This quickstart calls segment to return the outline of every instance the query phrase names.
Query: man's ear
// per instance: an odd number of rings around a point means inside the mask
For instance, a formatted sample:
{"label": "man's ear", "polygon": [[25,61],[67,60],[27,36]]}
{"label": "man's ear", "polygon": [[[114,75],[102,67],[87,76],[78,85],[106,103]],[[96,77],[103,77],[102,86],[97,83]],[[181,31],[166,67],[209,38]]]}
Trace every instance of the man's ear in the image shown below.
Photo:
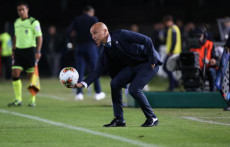
{"label": "man's ear", "polygon": [[107,29],[104,29],[104,35],[106,35],[108,31]]}

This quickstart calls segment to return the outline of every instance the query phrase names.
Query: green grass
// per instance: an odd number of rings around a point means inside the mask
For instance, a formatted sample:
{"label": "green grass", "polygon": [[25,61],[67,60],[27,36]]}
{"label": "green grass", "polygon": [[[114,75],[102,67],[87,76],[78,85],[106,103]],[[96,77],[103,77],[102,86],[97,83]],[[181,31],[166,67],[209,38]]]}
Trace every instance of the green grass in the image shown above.
{"label": "green grass", "polygon": [[[110,122],[113,117],[113,111],[111,105],[110,89],[109,85],[110,79],[103,77],[101,80],[103,92],[104,90],[107,95],[106,99],[99,101],[95,101],[92,96],[88,96],[85,89],[85,97],[84,101],[78,102],[74,101],[74,96],[72,89],[68,89],[61,85],[58,79],[41,79],[41,85],[42,89],[37,98],[37,108],[31,108],[27,107],[29,95],[25,85],[29,82],[23,79],[23,106],[19,108],[7,108],[6,105],[13,100],[14,96],[11,81],[0,80],[0,109],[36,116],[49,120],[79,127],[123,137],[137,141],[159,146],[172,147],[184,147],[188,146],[203,147],[230,147],[230,126],[218,125],[192,121],[180,118],[184,116],[191,116],[201,118],[205,120],[210,120],[230,124],[230,113],[222,111],[222,109],[154,109],[154,110],[158,117],[160,122],[159,126],[150,128],[143,128],[139,127],[145,120],[144,116],[139,108],[124,108],[124,114],[127,125],[127,128],[102,128],[103,124]],[[0,113],[0,147],[16,146],[19,147],[44,146],[49,147],[58,146],[62,147],[69,146],[117,146],[134,146],[131,144],[127,143],[70,129],[55,126],[29,119],[7,114]],[[155,78],[150,84],[150,89],[159,91],[167,88],[164,79]],[[64,100],[59,100],[53,99],[53,96],[64,98]]]}

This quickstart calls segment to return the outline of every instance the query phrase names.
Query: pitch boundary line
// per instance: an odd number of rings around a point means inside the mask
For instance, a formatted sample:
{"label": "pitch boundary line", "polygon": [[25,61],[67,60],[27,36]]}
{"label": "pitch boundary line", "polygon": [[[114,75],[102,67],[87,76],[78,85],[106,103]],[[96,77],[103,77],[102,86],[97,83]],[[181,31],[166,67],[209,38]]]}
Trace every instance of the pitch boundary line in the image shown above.
{"label": "pitch boundary line", "polygon": [[230,126],[230,124],[226,123],[217,122],[209,120],[206,120],[195,117],[180,117],[188,120],[191,120],[204,123],[215,124],[219,125]]}
{"label": "pitch boundary line", "polygon": [[196,117],[199,118],[213,118],[216,119],[214,118],[221,119],[230,119],[230,117]]}
{"label": "pitch boundary line", "polygon": [[42,97],[46,97],[50,99],[60,100],[62,101],[66,101],[68,100],[62,97],[59,97],[54,95],[40,94],[39,92],[38,97],[40,96]]}
{"label": "pitch boundary line", "polygon": [[130,139],[123,137],[109,134],[97,131],[95,131],[81,127],[74,126],[49,120],[41,118],[36,116],[30,115],[25,114],[11,111],[3,110],[5,109],[0,109],[0,113],[8,114],[17,116],[29,119],[34,120],[45,123],[55,126],[61,127],[73,130],[79,131],[90,134],[104,137],[115,140],[127,143],[138,146],[151,147],[158,147],[158,146],[151,144],[141,142]]}

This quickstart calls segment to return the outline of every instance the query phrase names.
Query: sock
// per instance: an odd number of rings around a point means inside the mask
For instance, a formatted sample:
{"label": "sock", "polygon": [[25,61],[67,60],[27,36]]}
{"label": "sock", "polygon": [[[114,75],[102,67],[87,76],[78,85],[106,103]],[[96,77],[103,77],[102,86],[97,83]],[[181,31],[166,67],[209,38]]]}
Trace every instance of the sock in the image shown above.
{"label": "sock", "polygon": [[17,79],[19,80],[13,81],[13,87],[15,95],[16,100],[20,102],[22,101],[22,83],[20,79]]}
{"label": "sock", "polygon": [[35,94],[33,97],[31,94],[30,103],[31,104],[35,103],[36,98]]}

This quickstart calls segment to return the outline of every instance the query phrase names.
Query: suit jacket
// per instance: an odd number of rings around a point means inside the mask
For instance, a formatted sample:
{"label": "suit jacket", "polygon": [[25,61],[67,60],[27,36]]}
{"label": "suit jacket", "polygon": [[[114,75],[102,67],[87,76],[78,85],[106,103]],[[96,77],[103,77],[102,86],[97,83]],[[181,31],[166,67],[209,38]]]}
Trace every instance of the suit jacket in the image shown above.
{"label": "suit jacket", "polygon": [[[137,61],[147,61],[151,64],[162,65],[163,63],[159,54],[155,49],[152,42],[151,38],[142,34],[126,30],[119,30],[110,34],[112,43],[112,44],[117,46],[115,47],[121,51],[119,52],[121,52],[128,57]],[[119,73],[121,69],[114,70],[114,67],[109,67],[107,66],[109,61],[107,56],[104,51],[104,46],[100,44],[100,56],[99,61],[96,68],[84,81],[85,82],[89,85],[97,79],[103,71],[107,68],[111,77],[113,78],[114,77]]]}

